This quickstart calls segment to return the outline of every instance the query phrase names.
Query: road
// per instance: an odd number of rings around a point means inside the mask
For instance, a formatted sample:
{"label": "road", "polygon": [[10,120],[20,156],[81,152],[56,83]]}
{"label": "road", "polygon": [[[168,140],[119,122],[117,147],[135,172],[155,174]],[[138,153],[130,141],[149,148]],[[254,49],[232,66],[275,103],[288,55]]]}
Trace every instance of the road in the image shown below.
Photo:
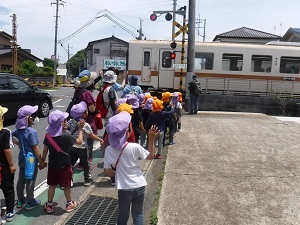
{"label": "road", "polygon": [[[69,87],[61,87],[57,89],[48,90],[51,94],[53,98],[53,110],[57,110],[65,111],[73,95],[74,89]],[[11,224],[41,224],[41,221],[36,219],[40,216],[42,208],[41,206],[40,209],[27,212],[23,209],[21,210],[17,210],[17,215]],[[44,204],[47,200],[47,186],[46,182],[47,174],[47,169],[39,171],[37,176],[35,192],[35,197],[41,199]],[[56,216],[51,216],[43,215],[43,224],[54,224],[57,219],[57,216],[64,213],[65,201],[64,195],[62,190],[58,189],[57,188],[55,202],[57,202],[61,210],[57,210]],[[72,194],[75,200],[79,198],[83,194],[87,188],[83,186],[83,172],[75,171],[74,178],[74,186],[77,187],[72,189]],[[40,118],[40,122],[33,126],[38,132],[40,142],[39,147],[42,152],[43,149],[43,141],[46,133],[45,129],[48,125],[47,118]],[[100,170],[98,167],[99,160],[102,155],[98,147],[94,153],[94,157],[92,175],[95,178],[102,173],[102,167]],[[18,156],[19,150],[16,146],[13,149],[13,155],[14,163],[18,166]],[[11,130],[15,130],[14,121],[5,121],[4,126]],[[3,198],[4,199],[2,192],[0,193],[1,205],[5,205]],[[18,178],[18,167],[15,177],[15,187],[17,182]],[[94,92],[95,98],[98,92],[99,91]],[[99,146],[99,143],[95,143],[95,147]],[[98,134],[102,135],[103,132]]]}

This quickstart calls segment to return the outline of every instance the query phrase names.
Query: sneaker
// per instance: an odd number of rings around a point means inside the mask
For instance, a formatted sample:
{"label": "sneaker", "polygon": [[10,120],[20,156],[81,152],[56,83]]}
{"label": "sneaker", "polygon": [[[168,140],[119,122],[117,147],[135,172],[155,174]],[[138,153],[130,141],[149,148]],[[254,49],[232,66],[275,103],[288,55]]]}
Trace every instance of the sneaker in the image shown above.
{"label": "sneaker", "polygon": [[91,185],[93,181],[92,180],[91,178],[84,181],[84,186],[86,187]]}
{"label": "sneaker", "polygon": [[160,154],[156,154],[155,158],[157,159],[161,159],[162,157]]}
{"label": "sneaker", "polygon": [[66,204],[66,212],[71,212],[79,206],[79,203],[75,201],[71,201],[71,202]]}
{"label": "sneaker", "polygon": [[82,165],[78,164],[76,168],[78,170],[79,170],[83,171],[84,169]]}
{"label": "sneaker", "polygon": [[[6,214],[6,211],[7,207],[2,207],[1,210],[1,217]],[[0,219],[0,221],[1,221],[1,220]]]}
{"label": "sneaker", "polygon": [[176,143],[174,142],[170,142],[169,145],[174,145]]}
{"label": "sneaker", "polygon": [[115,177],[110,177],[111,181],[111,185],[114,186],[115,186]]}
{"label": "sneaker", "polygon": [[15,204],[17,208],[22,208],[26,203],[26,201],[23,201],[17,200]]}
{"label": "sneaker", "polygon": [[39,206],[40,204],[41,206],[41,201],[39,200],[35,200],[35,201],[31,203],[27,203],[25,206],[25,209],[28,210],[28,211],[33,209]]}
{"label": "sneaker", "polygon": [[15,210],[12,211],[14,212],[8,213],[6,215],[6,220],[7,222],[11,222],[12,221],[14,216],[15,216]]}
{"label": "sneaker", "polygon": [[50,214],[54,212],[54,204],[52,203],[51,207],[48,203],[47,201],[44,205],[44,210],[45,208],[46,212]]}

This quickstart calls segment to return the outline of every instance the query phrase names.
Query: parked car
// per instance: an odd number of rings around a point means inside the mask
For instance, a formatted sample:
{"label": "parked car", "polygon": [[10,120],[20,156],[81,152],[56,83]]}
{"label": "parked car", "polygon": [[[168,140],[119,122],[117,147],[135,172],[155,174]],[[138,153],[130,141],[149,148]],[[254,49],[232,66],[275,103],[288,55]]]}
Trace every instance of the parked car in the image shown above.
{"label": "parked car", "polygon": [[12,119],[17,118],[17,112],[19,108],[25,105],[33,105],[31,106],[37,105],[39,106],[38,115],[40,117],[47,117],[49,114],[51,109],[53,109],[52,100],[50,93],[46,91],[33,86],[21,77],[17,75],[6,73],[0,73],[0,105],[8,108],[8,112],[5,115],[5,119]]}

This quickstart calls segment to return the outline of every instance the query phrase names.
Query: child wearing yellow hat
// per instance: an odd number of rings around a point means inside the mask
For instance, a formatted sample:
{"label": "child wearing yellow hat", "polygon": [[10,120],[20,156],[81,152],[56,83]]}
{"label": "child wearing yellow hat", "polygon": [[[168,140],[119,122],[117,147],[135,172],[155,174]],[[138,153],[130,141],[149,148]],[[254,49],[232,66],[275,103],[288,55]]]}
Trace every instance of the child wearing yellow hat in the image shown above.
{"label": "child wearing yellow hat", "polygon": [[174,113],[174,111],[172,108],[171,111],[161,111],[164,109],[163,105],[163,101],[160,100],[156,98],[153,98],[152,108],[152,113],[150,114],[145,126],[145,128],[147,131],[152,127],[150,126],[155,125],[160,131],[158,135],[156,136],[155,141],[155,142],[158,147],[157,153],[155,157],[156,159],[160,159],[162,158],[163,140],[165,129],[165,124],[167,116],[168,116]]}
{"label": "child wearing yellow hat", "polygon": [[[168,129],[169,135],[169,145],[172,145],[176,143],[173,140],[175,128],[174,130],[174,123],[175,119],[174,116],[174,112],[166,117],[165,125],[165,129],[163,141],[163,145],[165,146],[165,142],[167,131]],[[162,100],[164,103],[163,102],[164,111],[171,111],[172,109],[172,105],[170,104],[173,94],[169,92],[166,92],[162,93]]]}

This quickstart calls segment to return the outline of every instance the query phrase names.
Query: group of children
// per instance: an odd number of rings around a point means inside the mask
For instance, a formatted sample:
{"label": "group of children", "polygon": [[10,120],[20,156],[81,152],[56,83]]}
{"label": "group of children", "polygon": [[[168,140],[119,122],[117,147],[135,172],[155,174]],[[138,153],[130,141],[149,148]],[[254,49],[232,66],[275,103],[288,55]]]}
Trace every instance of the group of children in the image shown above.
{"label": "group of children", "polygon": [[[78,158],[80,158],[84,171],[84,186],[89,186],[92,182],[88,160],[89,154],[87,143],[87,137],[101,142],[101,148],[105,150],[104,159],[104,173],[112,177],[116,176],[116,188],[120,192],[142,187],[143,191],[146,183],[140,171],[130,170],[131,165],[134,169],[139,159],[162,159],[162,149],[166,142],[167,132],[170,145],[174,144],[173,138],[181,125],[181,93],[163,92],[161,100],[147,93],[138,95],[128,94],[116,102],[116,109],[113,116],[109,120],[106,130],[106,135],[103,139],[94,134],[90,124],[84,120],[88,115],[88,107],[83,101],[73,106],[69,113],[56,110],[50,113],[46,130],[46,135],[43,141],[44,147],[42,153],[38,146],[39,142],[38,133],[32,126],[38,122],[36,115],[39,106],[26,105],[20,108],[17,114],[16,129],[9,133],[0,126],[0,155],[6,156],[1,158],[0,165],[3,171],[7,171],[8,180],[0,184],[4,194],[7,207],[6,219],[9,223],[15,215],[15,210],[13,176],[16,169],[12,162],[12,156],[8,154],[13,146],[12,142],[18,146],[20,151],[18,156],[19,176],[17,183],[17,198],[16,207],[21,209],[24,205],[26,210],[31,210],[40,205],[41,201],[34,198],[34,188],[38,170],[48,166],[47,180],[48,188],[48,201],[43,205],[47,213],[54,213],[54,207],[53,200],[57,184],[62,187],[67,201],[65,210],[70,213],[80,204],[72,199],[71,191],[73,172],[73,168]],[[32,178],[28,179],[24,176],[26,167],[26,154],[32,152],[36,161]],[[119,211],[120,220],[127,221],[128,205],[124,205],[124,198],[122,202],[119,194],[120,211],[124,208],[125,212]],[[125,157],[124,149],[128,144],[129,151],[136,151],[134,155],[136,161],[132,161],[130,154]],[[0,106],[0,125],[3,124],[4,114],[9,110]],[[131,174],[137,172],[140,179],[132,180]],[[140,207],[134,219],[140,220]],[[117,163],[122,170],[118,178]],[[5,140],[1,138],[5,130]],[[26,186],[26,198],[23,192]],[[128,159],[130,164],[122,161]],[[114,153],[110,149],[118,150]],[[137,186],[132,184],[137,182]],[[48,163],[46,159],[48,154]],[[70,115],[71,119],[67,120]]]}

